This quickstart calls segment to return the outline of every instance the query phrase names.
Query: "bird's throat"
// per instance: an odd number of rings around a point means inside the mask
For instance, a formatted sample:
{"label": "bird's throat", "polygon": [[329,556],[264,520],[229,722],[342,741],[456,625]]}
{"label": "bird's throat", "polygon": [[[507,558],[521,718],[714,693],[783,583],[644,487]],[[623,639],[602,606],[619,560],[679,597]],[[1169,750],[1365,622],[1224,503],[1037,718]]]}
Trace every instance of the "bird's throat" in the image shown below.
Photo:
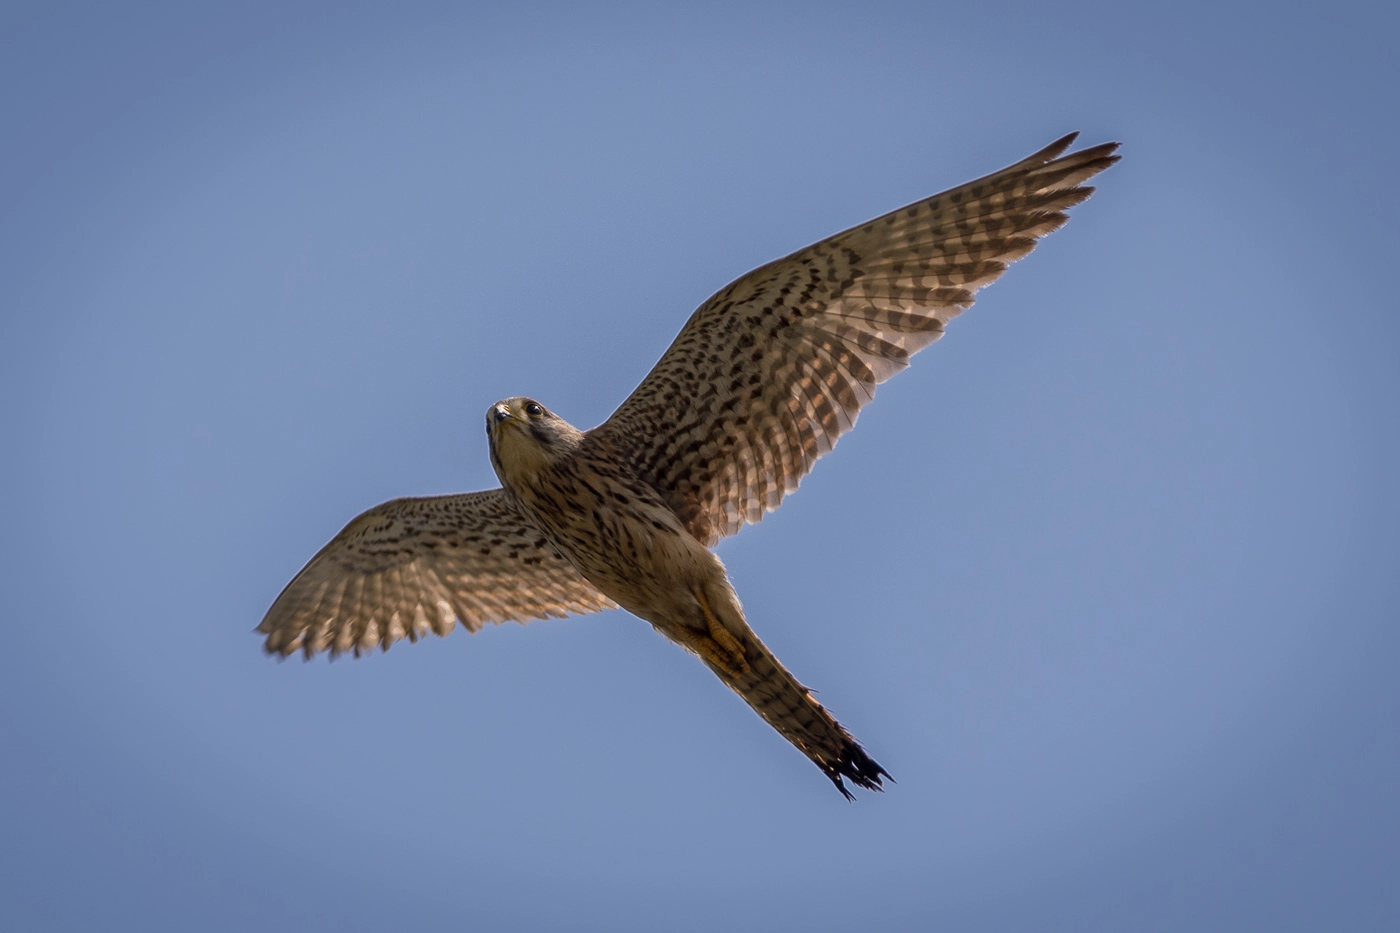
{"label": "bird's throat", "polygon": [[494,438],[492,461],[500,480],[506,488],[514,490],[532,485],[537,476],[553,464],[552,451],[531,434],[528,426],[508,423],[502,425],[497,431]]}

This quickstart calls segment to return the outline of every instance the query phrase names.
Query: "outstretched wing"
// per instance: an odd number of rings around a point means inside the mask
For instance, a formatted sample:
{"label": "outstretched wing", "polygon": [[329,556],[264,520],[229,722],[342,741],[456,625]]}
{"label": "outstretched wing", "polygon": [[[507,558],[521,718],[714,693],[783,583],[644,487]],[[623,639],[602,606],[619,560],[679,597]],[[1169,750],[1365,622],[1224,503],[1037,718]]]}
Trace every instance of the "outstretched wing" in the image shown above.
{"label": "outstretched wing", "polygon": [[332,655],[383,647],[405,636],[413,641],[430,630],[444,637],[459,622],[471,632],[489,622],[524,621],[617,608],[614,603],[588,583],[525,517],[502,488],[459,495],[395,499],[357,516],[308,563],[278,597],[257,629],[266,635],[265,651],[286,656],[300,649],[307,657],[328,648]]}
{"label": "outstretched wing", "polygon": [[639,387],[610,418],[591,433],[606,441],[664,496],[694,536],[708,546],[776,508],[813,466],[855,422],[860,409],[874,397],[875,387],[907,366],[910,356],[940,337],[948,321],[973,304],[974,294],[1067,220],[1066,209],[1087,199],[1094,189],[1081,183],[1117,161],[1115,142],[1061,156],[1078,134],[1071,134],[1005,170],[904,207],[747,273],[704,303]]}

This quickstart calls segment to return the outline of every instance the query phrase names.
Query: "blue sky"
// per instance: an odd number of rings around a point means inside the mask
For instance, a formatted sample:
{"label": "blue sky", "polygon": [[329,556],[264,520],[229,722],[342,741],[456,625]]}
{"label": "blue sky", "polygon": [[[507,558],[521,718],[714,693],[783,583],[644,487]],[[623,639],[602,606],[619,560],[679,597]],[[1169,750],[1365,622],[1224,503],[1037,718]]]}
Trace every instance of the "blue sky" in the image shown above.
{"label": "blue sky", "polygon": [[[6,652],[0,653],[0,919],[8,929],[385,930],[1381,930],[1400,924],[1397,574],[1399,333],[1391,281],[1397,246],[1396,16],[1369,5],[1010,4],[537,6],[243,4],[217,13],[173,5],[20,5],[0,14],[0,355]],[[624,613],[461,633],[358,661],[277,664],[250,631],[291,574],[356,512],[388,498],[495,486],[479,423],[496,398],[529,393],[582,427],[601,421],[643,376],[699,301],[747,269],[869,217],[998,168],[1072,130],[1125,146],[1094,197],[891,384],[781,510],[720,547],[755,629],[900,781],[852,804],[694,660]]]}

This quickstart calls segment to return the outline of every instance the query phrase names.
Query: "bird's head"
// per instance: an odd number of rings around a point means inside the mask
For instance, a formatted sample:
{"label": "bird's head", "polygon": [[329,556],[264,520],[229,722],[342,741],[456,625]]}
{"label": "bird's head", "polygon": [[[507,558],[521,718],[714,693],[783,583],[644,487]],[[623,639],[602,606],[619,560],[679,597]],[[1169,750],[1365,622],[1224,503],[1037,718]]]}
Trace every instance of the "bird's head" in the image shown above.
{"label": "bird's head", "polygon": [[510,488],[519,482],[526,481],[535,473],[576,450],[583,437],[582,433],[531,398],[515,397],[495,403],[486,413],[486,427],[493,465],[504,486]]}

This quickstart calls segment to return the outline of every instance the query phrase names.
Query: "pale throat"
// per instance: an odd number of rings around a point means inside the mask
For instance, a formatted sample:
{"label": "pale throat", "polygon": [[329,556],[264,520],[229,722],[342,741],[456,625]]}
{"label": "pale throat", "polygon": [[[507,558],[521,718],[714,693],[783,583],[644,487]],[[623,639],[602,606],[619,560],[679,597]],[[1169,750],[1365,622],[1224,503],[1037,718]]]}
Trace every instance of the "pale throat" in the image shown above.
{"label": "pale throat", "polygon": [[498,429],[496,439],[496,464],[498,477],[507,488],[519,489],[533,485],[533,479],[553,464],[554,459],[549,449],[528,433],[528,429],[507,423]]}

